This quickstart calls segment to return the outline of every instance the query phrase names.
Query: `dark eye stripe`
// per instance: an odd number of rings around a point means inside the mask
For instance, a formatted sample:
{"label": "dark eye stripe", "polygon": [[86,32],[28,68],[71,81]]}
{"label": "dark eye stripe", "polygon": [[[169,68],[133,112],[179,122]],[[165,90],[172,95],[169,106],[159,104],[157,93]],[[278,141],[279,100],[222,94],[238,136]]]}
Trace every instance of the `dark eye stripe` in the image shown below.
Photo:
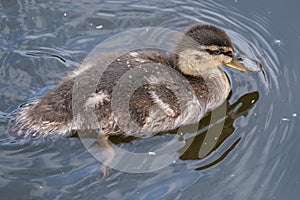
{"label": "dark eye stripe", "polygon": [[228,52],[224,52],[223,54],[229,56],[229,57],[233,57],[233,55],[231,51],[226,51]]}
{"label": "dark eye stripe", "polygon": [[230,51],[224,52],[226,51],[220,50],[215,50],[205,49],[205,52],[206,50],[209,54],[214,55],[218,55],[222,54],[227,56],[232,57],[232,52]]}

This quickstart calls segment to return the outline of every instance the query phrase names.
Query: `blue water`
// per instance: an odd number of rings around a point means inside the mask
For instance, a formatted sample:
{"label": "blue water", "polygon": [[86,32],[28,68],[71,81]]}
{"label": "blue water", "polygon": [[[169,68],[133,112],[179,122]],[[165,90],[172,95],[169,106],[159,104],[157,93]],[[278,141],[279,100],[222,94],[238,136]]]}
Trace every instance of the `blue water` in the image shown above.
{"label": "blue water", "polygon": [[[298,199],[300,194],[300,159],[299,155],[300,129],[299,122],[300,108],[298,104],[300,98],[298,85],[300,72],[299,64],[300,40],[299,14],[298,9],[300,4],[294,0],[289,2],[259,1],[197,1],[64,1],[13,1],[0,0],[0,156],[0,199],[232,199]],[[200,153],[210,135],[205,131],[210,123],[210,116],[200,122],[199,131],[186,136],[184,140],[188,146],[171,164],[156,171],[145,173],[129,173],[110,168],[108,177],[102,178],[100,162],[90,154],[83,144],[80,138],[63,138],[55,140],[37,142],[20,138],[7,131],[8,122],[14,118],[13,112],[22,104],[36,99],[59,83],[60,78],[81,64],[84,59],[97,44],[119,33],[136,28],[159,27],[180,31],[197,22],[213,24],[224,29],[232,39],[237,50],[262,62],[265,74],[250,74],[225,68],[232,84],[232,92],[226,104],[227,110],[222,133],[211,147],[208,153]],[[155,147],[160,147],[175,136],[171,132],[150,138],[133,140],[115,137],[110,139],[121,148],[135,152],[146,152]]]}

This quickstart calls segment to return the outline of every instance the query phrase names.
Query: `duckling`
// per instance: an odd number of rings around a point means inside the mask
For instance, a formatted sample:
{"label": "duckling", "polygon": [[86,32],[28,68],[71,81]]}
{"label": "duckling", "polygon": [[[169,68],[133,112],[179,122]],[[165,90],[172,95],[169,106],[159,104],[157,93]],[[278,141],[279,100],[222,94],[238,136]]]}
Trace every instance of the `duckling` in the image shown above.
{"label": "duckling", "polygon": [[[140,137],[174,129],[179,127],[197,122],[209,111],[217,107],[225,101],[231,89],[229,80],[221,67],[226,66],[245,71],[257,72],[261,70],[261,63],[240,55],[235,50],[229,37],[223,30],[211,25],[198,24],[189,27],[177,41],[173,53],[167,53],[161,50],[150,49],[133,51],[121,55],[112,61],[103,73],[101,77],[97,77],[94,72],[97,68],[101,67],[99,61],[91,62],[92,67],[81,70],[83,66],[64,78],[59,85],[50,90],[39,99],[26,105],[20,112],[15,123],[19,133],[28,136],[48,135],[63,136],[70,136],[74,131],[91,128],[93,125],[84,125],[90,120],[75,114],[72,102],[74,97],[73,88],[82,75],[83,71],[90,71],[90,75],[84,83],[89,84],[90,79],[99,79],[95,89],[82,103],[82,107],[91,108],[95,113],[99,127],[99,134],[107,136],[114,134],[122,134]],[[127,94],[125,90],[114,91],[124,74],[141,69],[145,71],[151,75],[135,76],[144,80],[143,84],[134,90],[128,100],[128,108],[127,113],[122,102]]]}

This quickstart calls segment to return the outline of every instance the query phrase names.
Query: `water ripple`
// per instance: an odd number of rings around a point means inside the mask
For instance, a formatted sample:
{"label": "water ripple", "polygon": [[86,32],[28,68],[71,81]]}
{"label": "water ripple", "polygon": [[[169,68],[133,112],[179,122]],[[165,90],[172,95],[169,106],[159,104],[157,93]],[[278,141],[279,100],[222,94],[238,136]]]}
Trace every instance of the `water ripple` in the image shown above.
{"label": "water ripple", "polygon": [[[269,21],[263,13],[242,13],[236,6],[217,1],[163,1],[158,6],[156,1],[141,2],[137,1],[104,1],[100,3],[79,1],[69,2],[59,0],[54,3],[50,2],[38,4],[33,3],[27,4],[18,1],[12,8],[7,4],[1,3],[2,16],[0,20],[1,34],[0,74],[1,108],[0,116],[1,136],[0,144],[1,154],[1,192],[13,187],[21,191],[19,195],[47,198],[91,199],[100,198],[146,199],[179,197],[183,199],[197,198],[200,194],[202,199],[242,199],[272,197],[272,193],[277,189],[291,168],[285,164],[291,162],[286,156],[295,143],[290,143],[293,139],[292,131],[298,119],[295,115],[286,112],[282,102],[287,104],[292,102],[291,81],[296,84],[299,79],[297,74],[289,71],[282,52],[286,50],[284,46],[277,45]],[[237,51],[262,61],[265,74],[248,74],[225,68],[232,84],[232,93],[227,103],[227,117],[211,125],[212,128],[222,121],[226,124],[221,136],[208,154],[202,157],[198,154],[205,140],[208,118],[201,121],[198,132],[187,137],[185,141],[193,140],[191,147],[177,160],[171,165],[158,171],[144,174],[130,174],[111,170],[111,175],[106,179],[101,179],[100,164],[87,153],[82,145],[76,139],[58,141],[52,144],[46,142],[38,146],[6,136],[2,130],[7,121],[5,113],[32,96],[37,97],[42,94],[36,92],[43,87],[56,83],[53,79],[57,79],[69,69],[65,66],[75,67],[96,44],[115,33],[132,28],[151,26],[158,26],[181,30],[193,23],[211,23],[222,28],[230,35]],[[143,146],[143,141],[136,140],[121,144],[122,147],[134,148],[131,144]],[[159,141],[169,137],[157,136],[148,140],[157,146]],[[12,193],[6,192],[7,196],[15,197]]]}

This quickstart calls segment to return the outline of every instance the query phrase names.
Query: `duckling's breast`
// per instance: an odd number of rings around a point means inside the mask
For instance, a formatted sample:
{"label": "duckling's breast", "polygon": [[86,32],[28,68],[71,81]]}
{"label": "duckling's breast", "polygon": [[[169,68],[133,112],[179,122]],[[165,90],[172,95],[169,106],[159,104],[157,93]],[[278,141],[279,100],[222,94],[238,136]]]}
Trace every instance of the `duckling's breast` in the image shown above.
{"label": "duckling's breast", "polygon": [[213,110],[219,106],[225,101],[229,94],[231,89],[229,80],[228,79],[226,74],[219,68],[214,68],[209,75],[204,78],[207,89],[208,94],[206,95],[208,96],[207,103],[206,107],[207,111]]}

